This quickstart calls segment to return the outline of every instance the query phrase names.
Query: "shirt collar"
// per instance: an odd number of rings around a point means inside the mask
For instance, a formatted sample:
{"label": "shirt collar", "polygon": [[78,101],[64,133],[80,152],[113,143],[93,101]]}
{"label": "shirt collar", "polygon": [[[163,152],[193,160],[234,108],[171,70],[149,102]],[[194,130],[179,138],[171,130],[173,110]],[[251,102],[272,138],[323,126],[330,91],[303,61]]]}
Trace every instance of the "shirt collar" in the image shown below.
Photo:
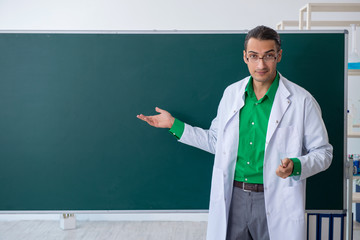
{"label": "shirt collar", "polygon": [[[263,101],[266,95],[273,103],[276,94],[277,88],[278,90],[280,76],[278,72],[277,72],[276,76],[273,82],[265,95],[262,99],[259,99],[259,102]],[[250,78],[245,90],[245,93],[252,98],[254,97],[256,98],[253,88],[253,79],[251,75]]]}

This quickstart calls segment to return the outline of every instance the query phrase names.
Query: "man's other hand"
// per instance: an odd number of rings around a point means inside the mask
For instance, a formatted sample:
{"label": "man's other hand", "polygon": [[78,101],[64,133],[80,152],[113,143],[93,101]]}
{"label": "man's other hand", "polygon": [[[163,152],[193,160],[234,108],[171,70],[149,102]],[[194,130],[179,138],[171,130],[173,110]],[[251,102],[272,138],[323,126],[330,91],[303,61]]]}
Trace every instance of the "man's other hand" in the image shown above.
{"label": "man's other hand", "polygon": [[292,160],[288,158],[284,158],[286,159],[282,159],[280,164],[276,171],[276,174],[280,177],[284,179],[288,177],[292,174],[294,166],[294,164]]}

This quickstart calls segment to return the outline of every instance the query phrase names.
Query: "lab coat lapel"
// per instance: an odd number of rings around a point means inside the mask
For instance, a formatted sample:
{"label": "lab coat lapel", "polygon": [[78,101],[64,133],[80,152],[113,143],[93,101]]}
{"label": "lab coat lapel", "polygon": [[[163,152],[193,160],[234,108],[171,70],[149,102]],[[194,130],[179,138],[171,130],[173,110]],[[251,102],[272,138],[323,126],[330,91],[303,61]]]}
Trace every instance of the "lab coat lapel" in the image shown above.
{"label": "lab coat lapel", "polygon": [[226,117],[225,125],[225,129],[226,129],[232,119],[234,119],[235,114],[236,115],[238,116],[240,109],[244,106],[245,98],[245,89],[250,78],[248,76],[248,78],[243,84],[239,85],[238,89],[235,92],[232,97],[233,101],[233,102],[232,106],[228,109],[228,113]]}
{"label": "lab coat lapel", "polygon": [[289,100],[290,93],[284,84],[284,80],[282,76],[280,76],[280,79],[278,89],[276,94],[275,97],[270,115],[268,124],[268,128],[266,137],[266,141],[268,144],[271,139],[283,116],[291,103],[290,98]]}

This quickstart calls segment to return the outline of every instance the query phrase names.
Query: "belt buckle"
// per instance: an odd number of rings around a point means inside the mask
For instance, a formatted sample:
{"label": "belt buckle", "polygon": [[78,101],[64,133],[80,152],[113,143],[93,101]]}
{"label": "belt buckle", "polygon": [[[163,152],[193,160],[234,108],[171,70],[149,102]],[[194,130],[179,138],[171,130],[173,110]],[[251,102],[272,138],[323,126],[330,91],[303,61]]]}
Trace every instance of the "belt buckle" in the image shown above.
{"label": "belt buckle", "polygon": [[245,187],[245,182],[243,182],[243,185],[242,190],[245,192],[251,192],[251,190],[246,190]]}

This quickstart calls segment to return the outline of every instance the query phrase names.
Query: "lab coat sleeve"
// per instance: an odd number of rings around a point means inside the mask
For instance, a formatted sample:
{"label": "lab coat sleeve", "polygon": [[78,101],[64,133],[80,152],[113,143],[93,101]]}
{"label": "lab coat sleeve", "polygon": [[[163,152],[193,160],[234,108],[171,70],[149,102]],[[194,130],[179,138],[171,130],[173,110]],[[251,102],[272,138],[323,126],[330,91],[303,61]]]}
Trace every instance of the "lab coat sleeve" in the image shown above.
{"label": "lab coat sleeve", "polygon": [[333,147],[329,143],[328,139],[328,135],[323,121],[321,115],[321,111],[319,105],[313,97],[305,98],[303,134],[303,144],[305,155],[298,157],[301,162],[301,170],[302,168],[300,179],[305,179],[309,177],[327,169],[330,165],[332,161],[333,153]]}
{"label": "lab coat sleeve", "polygon": [[190,126],[190,125],[185,123],[185,128],[182,136],[180,140],[179,141],[181,142],[208,152],[215,154],[216,150],[217,135],[218,123],[218,118],[216,117],[212,122],[210,128],[207,130],[197,127]]}

